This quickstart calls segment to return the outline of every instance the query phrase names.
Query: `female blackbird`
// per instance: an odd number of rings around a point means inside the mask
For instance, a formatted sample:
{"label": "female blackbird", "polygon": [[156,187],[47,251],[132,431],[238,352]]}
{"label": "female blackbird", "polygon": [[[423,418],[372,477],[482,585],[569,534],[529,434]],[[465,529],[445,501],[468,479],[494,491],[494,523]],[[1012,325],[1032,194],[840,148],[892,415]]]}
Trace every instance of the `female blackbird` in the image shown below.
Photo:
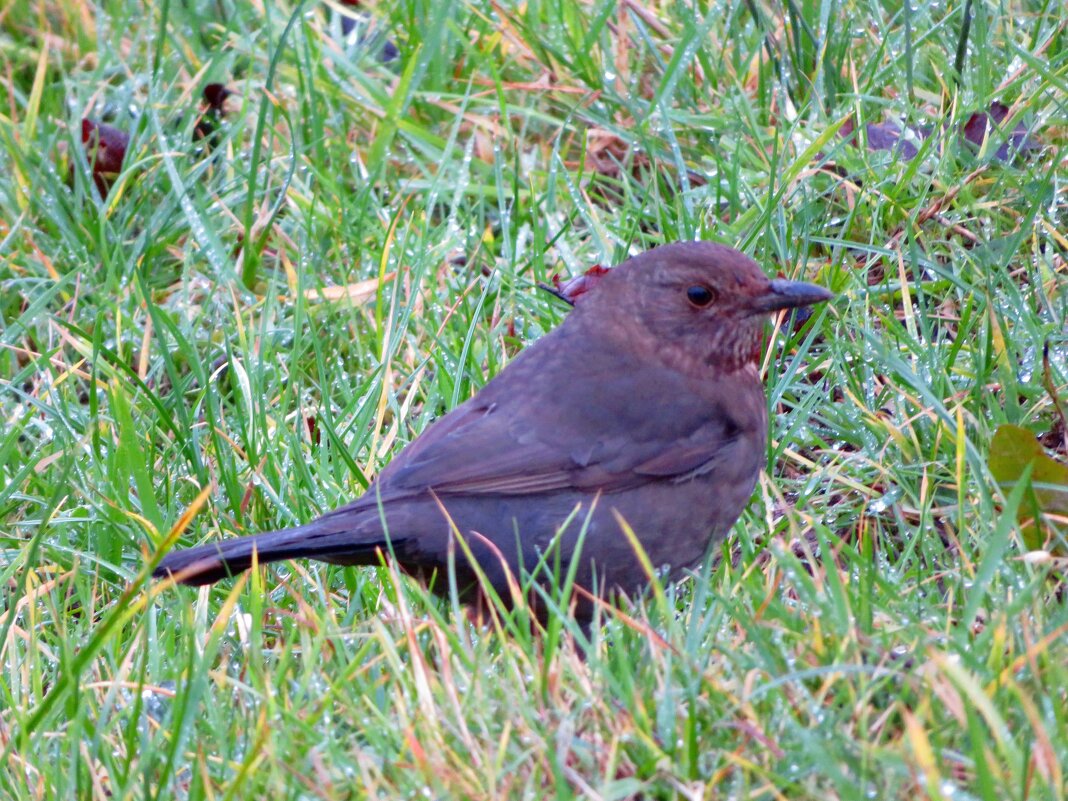
{"label": "female blackbird", "polygon": [[561,325],[526,349],[476,395],[428,427],[388,465],[360,498],[302,526],[218,542],[169,554],[154,573],[191,585],[207,584],[251,567],[254,551],[260,563],[305,557],[343,565],[375,565],[385,556],[446,594],[450,561],[465,602],[479,597],[472,558],[501,598],[508,600],[508,575],[530,570],[544,559],[563,577],[572,566],[577,585],[598,593],[640,590],[649,578],[620,522],[629,526],[651,564],[673,579],[700,561],[711,545],[725,536],[747,503],[765,458],[768,418],[756,364],[766,315],[827,300],[832,293],[812,284],[768,279],[751,259],[728,247],[705,242],[686,242],[657,247],[596,276]]}

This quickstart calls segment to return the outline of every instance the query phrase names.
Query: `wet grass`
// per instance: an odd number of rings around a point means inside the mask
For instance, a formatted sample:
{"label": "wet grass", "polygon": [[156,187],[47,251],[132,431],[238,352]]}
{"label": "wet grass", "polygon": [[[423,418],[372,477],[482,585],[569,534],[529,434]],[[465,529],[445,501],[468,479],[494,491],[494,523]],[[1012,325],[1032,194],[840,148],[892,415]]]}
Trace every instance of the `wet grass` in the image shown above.
{"label": "wet grass", "polygon": [[[945,798],[1064,800],[1068,749],[1068,614],[1062,584],[1065,521],[1051,521],[1048,549],[1029,552],[1014,520],[1019,498],[991,482],[986,451],[999,423],[1025,425],[1064,459],[1066,437],[1053,400],[1066,386],[1065,9],[1047,1],[920,7],[865,2],[776,4],[406,3],[369,9],[346,40],[336,7],[203,3],[73,2],[0,7],[0,381],[0,583],[0,796],[7,798]],[[491,615],[479,626],[391,571],[290,563],[197,592],[148,582],[147,570],[164,548],[302,522],[350,498],[433,419],[464,400],[566,312],[535,285],[667,241],[698,237],[740,246],[772,272],[824,283],[839,296],[802,325],[775,327],[763,363],[773,421],[767,471],[733,534],[695,580],[606,615],[581,658],[566,614],[539,638],[519,619]],[[81,147],[81,117],[107,122],[131,135],[123,167],[102,198]],[[915,159],[875,148],[866,124],[931,127]],[[194,139],[209,82],[235,89],[214,135]],[[977,147],[965,143],[959,127],[1000,101],[1009,119]],[[1020,123],[1037,148],[1000,159],[997,146]]]}

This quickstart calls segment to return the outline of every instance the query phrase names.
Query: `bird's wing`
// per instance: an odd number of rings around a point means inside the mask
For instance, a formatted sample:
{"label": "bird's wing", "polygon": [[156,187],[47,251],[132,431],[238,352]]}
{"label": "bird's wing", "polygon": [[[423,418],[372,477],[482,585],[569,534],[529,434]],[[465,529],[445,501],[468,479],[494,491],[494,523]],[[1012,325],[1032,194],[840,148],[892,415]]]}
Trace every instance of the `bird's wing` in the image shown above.
{"label": "bird's wing", "polygon": [[[584,364],[569,384],[560,382],[558,374],[535,374],[517,360],[502,380],[491,382],[475,397],[431,426],[384,470],[377,483],[382,501],[431,489],[438,495],[533,494],[567,489],[612,492],[660,479],[683,478],[710,470],[743,432],[763,431],[763,399],[756,379],[744,385],[756,398],[738,397],[737,387],[695,381],[665,367],[620,364],[600,353],[597,362]],[[583,396],[574,387],[588,388]]]}

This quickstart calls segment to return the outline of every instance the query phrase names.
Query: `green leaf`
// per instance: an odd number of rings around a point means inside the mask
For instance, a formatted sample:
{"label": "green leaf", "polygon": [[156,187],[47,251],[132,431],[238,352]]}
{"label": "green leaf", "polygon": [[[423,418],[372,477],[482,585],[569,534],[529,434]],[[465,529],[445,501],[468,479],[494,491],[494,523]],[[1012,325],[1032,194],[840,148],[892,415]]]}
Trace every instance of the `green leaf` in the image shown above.
{"label": "green leaf", "polygon": [[[1030,483],[1017,513],[1021,523],[1026,520],[1039,521],[1042,514],[1068,516],[1068,467],[1047,455],[1032,433],[1022,427],[1006,424],[998,428],[991,443],[989,458],[989,467],[992,475],[1003,489],[1009,490],[1023,477],[1026,470],[1031,466]],[[1025,543],[1032,548],[1043,547],[1043,540],[1036,522],[1024,526]]]}

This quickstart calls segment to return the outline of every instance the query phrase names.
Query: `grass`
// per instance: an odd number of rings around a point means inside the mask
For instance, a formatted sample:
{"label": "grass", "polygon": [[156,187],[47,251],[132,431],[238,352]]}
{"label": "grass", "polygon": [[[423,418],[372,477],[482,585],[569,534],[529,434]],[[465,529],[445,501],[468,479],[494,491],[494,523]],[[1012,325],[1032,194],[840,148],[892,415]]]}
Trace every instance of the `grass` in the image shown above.
{"label": "grass", "polygon": [[[790,3],[408,2],[372,7],[346,42],[336,6],[110,0],[0,4],[0,407],[6,424],[0,432],[0,798],[400,798],[1065,799],[1068,758],[1068,612],[1063,585],[1065,521],[1051,520],[1048,551],[1028,552],[1014,518],[1020,492],[1004,494],[990,478],[986,455],[995,427],[1008,421],[1032,429],[1061,460],[1066,449],[1053,396],[1068,387],[1065,155],[1068,69],[1064,4],[1039,0],[938,5],[800,0]],[[839,297],[798,330],[776,328],[763,361],[773,421],[767,471],[734,533],[695,580],[606,616],[583,660],[572,645],[575,623],[558,616],[544,638],[500,616],[480,628],[393,571],[291,563],[196,592],[146,581],[149,563],[175,540],[185,545],[303,521],[348,499],[434,418],[464,400],[565,313],[537,284],[666,241],[699,236],[749,251],[769,270],[830,285]],[[108,122],[132,134],[127,157],[105,198],[97,192],[79,140],[81,116]],[[1014,159],[997,158],[1000,131],[977,149],[963,144],[958,126],[997,101],[1040,147]],[[912,161],[840,135],[845,122],[934,126]],[[236,90],[212,149],[193,139],[202,87],[213,80]],[[389,39],[400,58],[380,60]]]}

